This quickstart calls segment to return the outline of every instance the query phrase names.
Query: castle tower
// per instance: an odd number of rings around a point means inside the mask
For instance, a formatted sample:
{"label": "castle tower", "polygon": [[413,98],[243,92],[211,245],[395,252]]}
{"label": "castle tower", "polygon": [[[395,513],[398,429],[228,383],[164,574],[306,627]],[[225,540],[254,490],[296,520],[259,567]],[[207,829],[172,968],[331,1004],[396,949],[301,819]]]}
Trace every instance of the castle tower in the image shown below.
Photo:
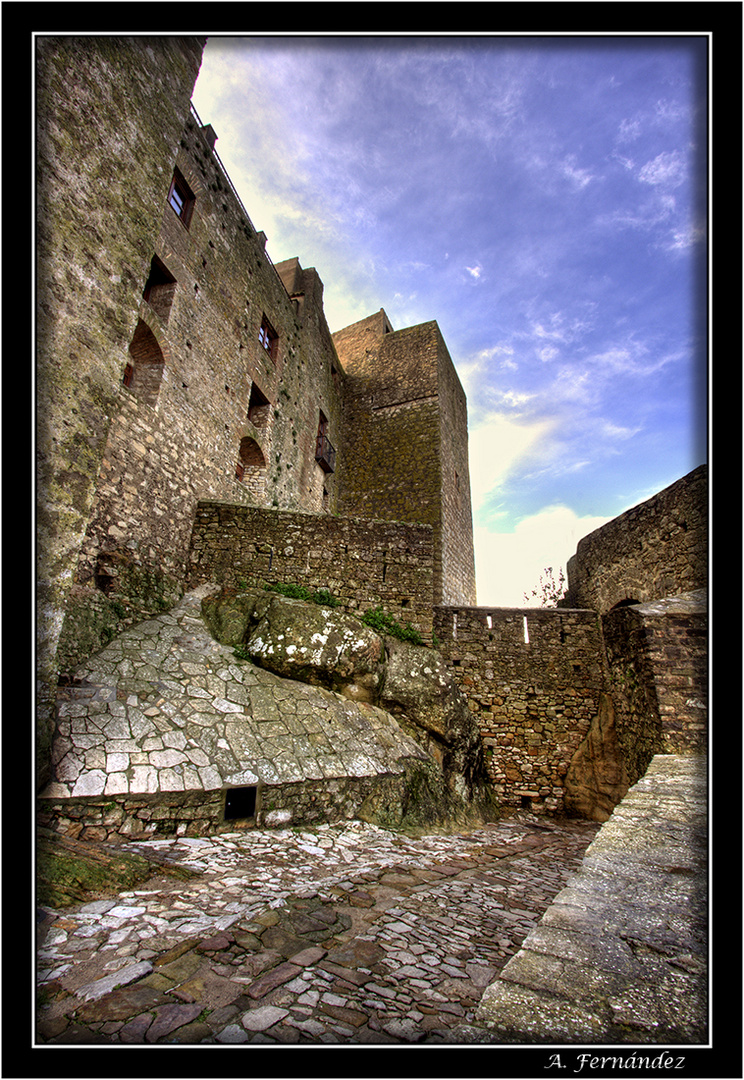
{"label": "castle tower", "polygon": [[469,475],[466,397],[436,321],[431,321],[395,332],[384,310],[376,313],[332,335],[345,375],[344,474],[337,507],[341,513],[364,518],[422,522],[433,526],[436,556],[434,592],[437,603],[473,605],[476,601],[471,501]]}

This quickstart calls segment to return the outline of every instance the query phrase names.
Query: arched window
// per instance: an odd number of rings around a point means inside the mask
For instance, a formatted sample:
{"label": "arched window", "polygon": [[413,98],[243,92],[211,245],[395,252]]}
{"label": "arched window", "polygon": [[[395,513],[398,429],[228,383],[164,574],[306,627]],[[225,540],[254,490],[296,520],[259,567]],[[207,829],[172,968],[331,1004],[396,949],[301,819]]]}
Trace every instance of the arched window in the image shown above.
{"label": "arched window", "polygon": [[129,347],[130,360],[124,370],[123,383],[141,401],[151,406],[156,404],[165,364],[163,353],[154,335],[145,322],[140,319]]}
{"label": "arched window", "polygon": [[235,477],[249,489],[251,495],[256,498],[262,497],[264,493],[267,468],[264,454],[256,441],[248,435],[241,439]]}

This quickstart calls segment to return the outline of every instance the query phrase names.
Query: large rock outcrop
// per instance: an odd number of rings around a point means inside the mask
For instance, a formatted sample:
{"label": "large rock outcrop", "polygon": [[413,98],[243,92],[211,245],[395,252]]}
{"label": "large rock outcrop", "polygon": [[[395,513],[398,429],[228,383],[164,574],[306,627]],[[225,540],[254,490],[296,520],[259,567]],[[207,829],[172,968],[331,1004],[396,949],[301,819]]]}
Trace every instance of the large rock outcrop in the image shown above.
{"label": "large rock outcrop", "polygon": [[349,699],[375,705],[394,715],[402,728],[418,742],[442,769],[448,791],[456,798],[484,809],[491,803],[479,730],[463,696],[437,651],[389,636],[381,636],[353,616],[329,607],[257,590],[236,594],[224,593],[206,598],[203,604],[204,617],[218,640],[235,646],[257,665],[280,676],[328,688]]}
{"label": "large rock outcrop", "polygon": [[[385,641],[364,626],[332,610],[259,593],[237,596],[216,595],[216,586],[205,586],[186,594],[173,610],[133,626],[77,668],[69,684],[59,689],[52,780],[40,796],[39,823],[71,837],[93,840],[179,834],[202,835],[219,828],[316,823],[356,817],[389,827],[433,827],[480,821],[491,813],[490,800],[479,790],[477,760],[456,771],[460,758],[445,745],[457,727],[444,719],[428,721],[432,731],[426,735],[395,703],[396,716],[382,705],[388,653]],[[432,753],[433,739],[438,726],[446,753]]]}
{"label": "large rock outcrop", "polygon": [[572,759],[565,780],[565,804],[567,813],[601,822],[608,820],[616,806],[626,794],[630,785],[623,755],[617,734],[613,704],[609,694],[603,693],[600,697],[599,708],[587,734]]}

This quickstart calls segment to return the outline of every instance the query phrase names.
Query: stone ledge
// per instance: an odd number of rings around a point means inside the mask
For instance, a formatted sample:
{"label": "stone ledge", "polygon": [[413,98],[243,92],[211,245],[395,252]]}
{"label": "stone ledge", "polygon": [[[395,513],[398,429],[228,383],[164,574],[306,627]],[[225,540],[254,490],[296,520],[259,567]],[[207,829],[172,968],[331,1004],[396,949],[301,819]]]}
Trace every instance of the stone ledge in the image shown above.
{"label": "stone ledge", "polygon": [[497,980],[484,992],[477,1020],[506,1043],[705,1043],[707,1038],[707,938],[706,757],[656,755],[644,777],[630,791],[588,849],[581,869],[557,898]]}

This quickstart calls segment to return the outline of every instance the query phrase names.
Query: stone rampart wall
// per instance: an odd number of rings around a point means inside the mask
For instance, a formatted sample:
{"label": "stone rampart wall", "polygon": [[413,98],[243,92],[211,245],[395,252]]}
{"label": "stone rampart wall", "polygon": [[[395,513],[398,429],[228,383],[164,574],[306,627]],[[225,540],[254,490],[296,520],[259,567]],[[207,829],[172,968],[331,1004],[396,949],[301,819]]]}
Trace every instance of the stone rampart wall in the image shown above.
{"label": "stone rampart wall", "polygon": [[648,500],[622,514],[582,539],[567,566],[569,586],[567,601],[571,606],[590,608],[605,613],[622,601],[646,602],[705,587],[707,580],[707,467],[703,465]]}
{"label": "stone rampart wall", "polygon": [[478,720],[487,755],[489,773],[500,804],[556,811],[564,809],[564,779],[574,754],[587,735],[605,687],[599,619],[593,611],[571,610],[460,608],[442,606],[435,609],[434,630],[443,653]]}
{"label": "stone rampart wall", "polygon": [[611,680],[618,732],[631,783],[637,782],[654,753],[684,754],[705,752],[707,731],[707,617],[704,593],[694,593],[652,604],[619,608],[603,617],[603,635]]}
{"label": "stone rampart wall", "polygon": [[349,612],[360,614],[379,605],[402,622],[409,622],[425,636],[431,633],[433,594],[433,532],[430,526],[395,522],[382,522],[324,515],[301,514],[213,502],[202,502],[197,507],[189,560],[189,588],[212,580],[230,588],[276,583],[298,584],[312,590],[328,589]]}

